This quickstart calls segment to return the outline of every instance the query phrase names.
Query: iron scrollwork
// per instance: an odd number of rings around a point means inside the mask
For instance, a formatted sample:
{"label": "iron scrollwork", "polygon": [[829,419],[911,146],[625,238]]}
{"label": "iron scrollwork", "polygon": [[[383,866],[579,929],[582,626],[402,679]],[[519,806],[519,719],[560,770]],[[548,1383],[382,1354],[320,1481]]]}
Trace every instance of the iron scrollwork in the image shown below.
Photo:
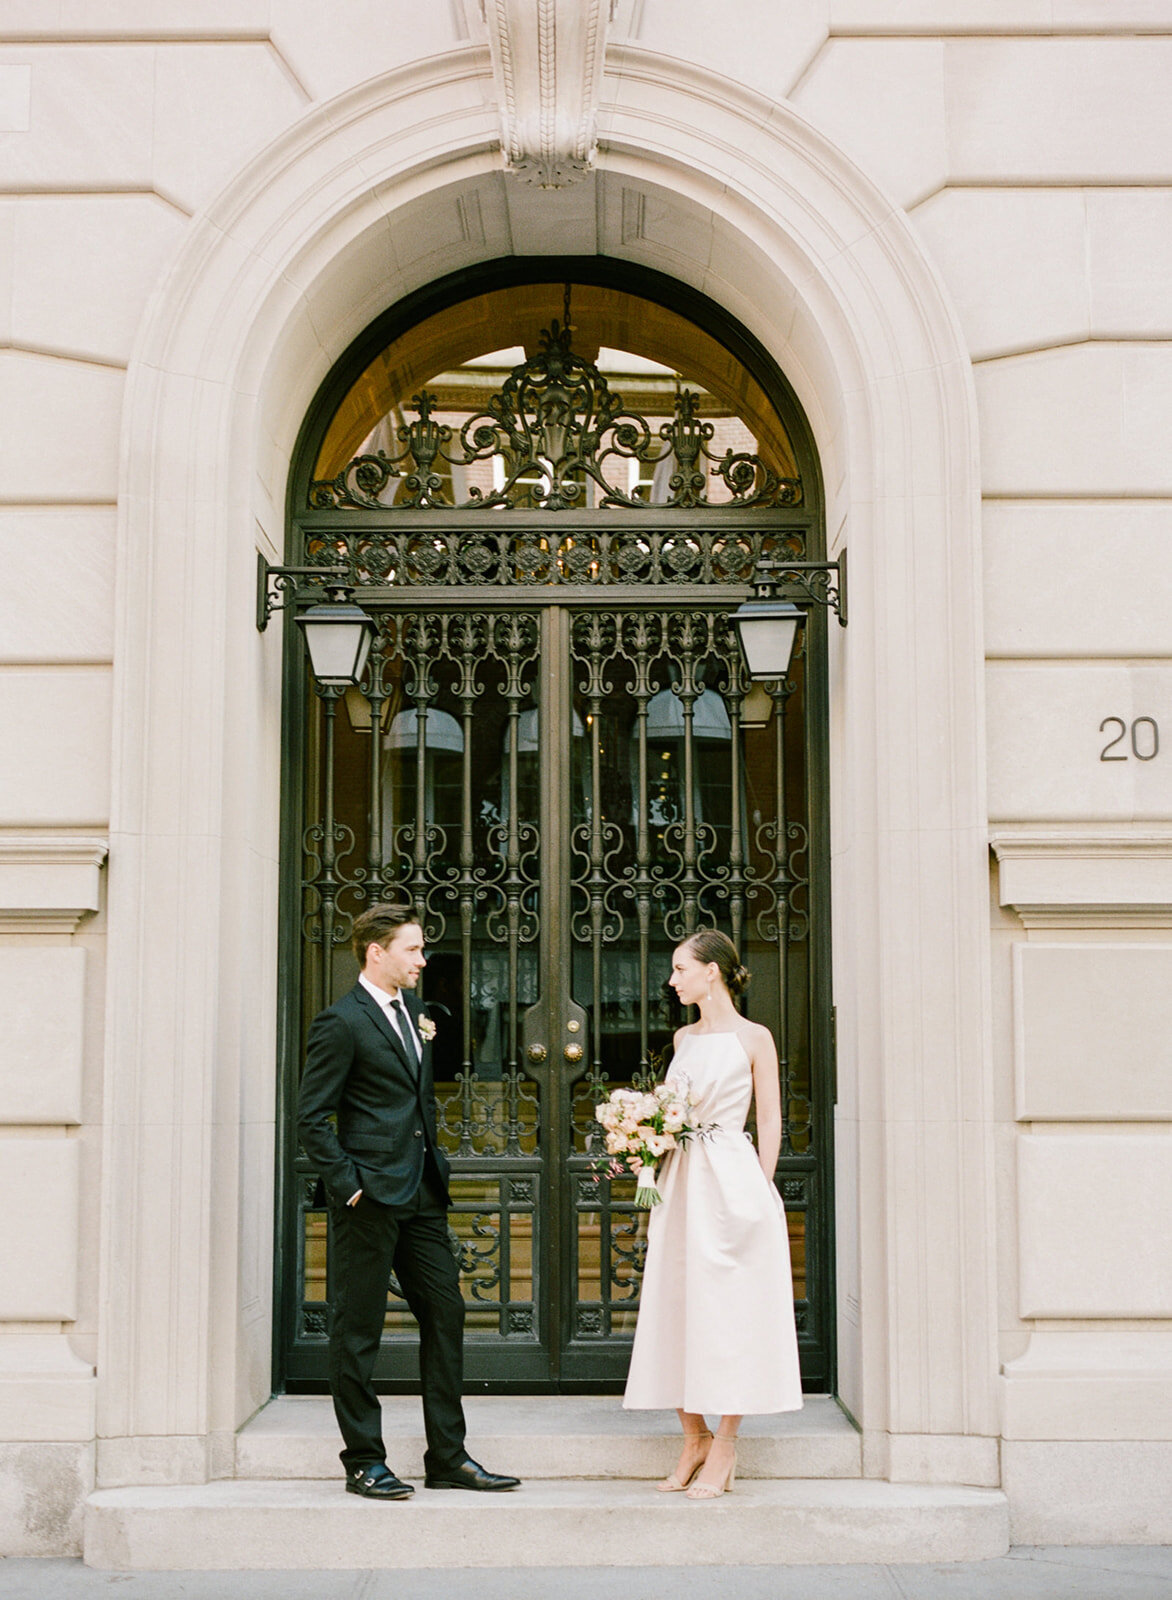
{"label": "iron scrollwork", "polygon": [[[712,727],[696,732],[697,705],[731,707],[738,714],[745,687],[723,612],[683,609],[579,616],[573,630],[574,659],[581,671],[579,689],[589,735],[580,758],[585,765],[579,802],[585,813],[573,832],[574,938],[597,949],[623,939],[626,913],[633,912],[643,950],[652,935],[677,943],[704,921],[729,921],[741,928],[749,901],[768,891],[776,877],[777,852],[766,822],[755,830],[753,860],[748,856],[741,819],[740,745],[731,721],[719,734],[729,765],[727,817],[702,816],[696,809],[701,772],[712,773]],[[632,741],[628,796],[608,793],[616,768],[602,763],[602,727],[616,694],[633,712],[630,728],[613,726],[607,737]],[[655,750],[670,739],[678,769],[669,781],[650,772]],[[667,695],[675,706],[658,711],[674,730],[668,737],[650,725],[648,707]]]}
{"label": "iron scrollwork", "polygon": [[[652,967],[701,923],[731,927],[738,941],[746,932],[777,952],[777,989],[784,1012],[790,981],[790,949],[808,940],[808,827],[786,804],[802,774],[787,777],[787,707],[800,679],[772,685],[773,714],[765,745],[754,745],[756,785],[769,773],[769,788],[747,809],[742,708],[749,684],[740,657],[731,644],[727,614],[700,606],[579,614],[570,635],[577,678],[576,706],[587,736],[576,739],[571,930],[589,971],[595,1041],[604,1024],[601,995],[611,1007],[631,1004],[631,1022],[638,1030],[640,1076],[653,1067],[652,1033],[666,1025],[652,991]],[[783,1016],[777,1026],[787,1117],[786,1152],[809,1136],[811,1105],[789,1057],[789,1021]],[[611,1087],[596,1045],[589,1073],[576,1087],[572,1118],[578,1150],[591,1152],[593,1107]]]}
{"label": "iron scrollwork", "polygon": [[[585,1172],[597,1150],[593,1108],[615,1082],[651,1082],[675,1020],[657,982],[669,949],[705,921],[775,947],[786,1158],[805,1159],[813,1115],[801,1018],[810,871],[802,770],[787,773],[786,710],[805,675],[772,687],[772,728],[741,718],[750,686],[722,604],[704,586],[748,586],[766,570],[790,592],[845,614],[829,564],[806,561],[804,516],[778,514],[803,504],[802,485],[748,451],[723,450],[701,397],[680,389],[667,421],[639,416],[573,348],[568,313],[475,415],[459,422],[425,389],[393,432],[396,445],[355,457],[336,476],[311,483],[299,554],[285,591],[314,590],[342,572],[379,617],[364,685],[366,777],[334,797],[333,769],[347,732],[337,690],[320,696],[314,742],[317,775],[304,836],[303,901],[309,972],[326,1000],[355,913],[376,898],[409,900],[436,955],[460,973],[437,1095],[439,1141],[454,1163],[456,1242],[473,1327],[507,1342],[537,1339],[550,1286],[541,1282],[544,1160],[568,1160],[566,1200],[577,1289],[568,1324],[582,1340],[625,1339],[637,1305],[646,1238],[625,1179]],[[545,979],[542,892],[569,883],[567,992],[578,1007],[586,1058],[572,1067],[534,1055],[532,1016]],[[539,799],[537,751],[559,744],[570,752],[556,835],[568,844],[569,863],[542,863],[549,786]],[[541,663],[542,639],[557,638],[541,608],[568,606],[570,726],[554,737],[550,718],[562,714]],[[611,609],[537,591],[622,585]],[[313,1337],[320,1309],[307,1294],[303,1327]],[[809,1204],[788,1179],[785,1198],[802,1214]],[[525,515],[611,510],[613,517]],[[504,591],[499,609],[484,591]]]}
{"label": "iron scrollwork", "polygon": [[424,589],[475,586],[510,588],[580,585],[748,584],[763,560],[800,555],[802,535],[782,529],[764,531],[624,528],[611,531],[541,532],[511,523],[508,527],[478,527],[473,531],[438,530],[424,534],[395,528],[359,529],[348,527],[313,528],[306,533],[306,558],[325,567],[343,566],[357,585]]}
{"label": "iron scrollwork", "polygon": [[[353,458],[334,478],[314,480],[309,488],[309,509],[370,510],[448,508],[495,510],[523,505],[550,511],[595,507],[647,511],[651,498],[630,487],[630,464],[666,479],[657,503],[664,510],[708,507],[710,480],[718,480],[725,494],[718,504],[741,508],[776,508],[801,504],[801,479],[780,476],[757,454],[742,450],[713,454],[714,424],[701,418],[699,394],[683,388],[675,396],[672,417],[657,428],[642,415],[626,409],[621,395],[612,390],[600,369],[574,352],[569,317],[541,331],[538,352],[514,368],[483,411],[467,419],[459,429],[436,419],[437,395],[424,389],[412,397],[413,417],[395,429],[399,452],[376,451]],[[454,469],[464,469],[496,461],[499,485],[487,489],[472,485],[462,502],[444,491]]]}

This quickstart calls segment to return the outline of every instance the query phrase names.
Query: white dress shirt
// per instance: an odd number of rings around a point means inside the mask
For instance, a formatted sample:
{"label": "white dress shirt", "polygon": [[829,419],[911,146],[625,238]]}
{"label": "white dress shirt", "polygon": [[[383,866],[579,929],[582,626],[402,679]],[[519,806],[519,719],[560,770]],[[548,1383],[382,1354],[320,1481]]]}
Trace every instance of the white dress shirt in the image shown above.
{"label": "white dress shirt", "polygon": [[393,996],[370,982],[364,974],[359,974],[359,984],[365,988],[380,1006],[401,1040],[413,1054],[417,1062],[421,1059],[421,1044],[406,1007],[400,990]]}
{"label": "white dress shirt", "polygon": [[[379,1005],[399,1037],[408,1048],[412,1050],[418,1062],[421,1058],[421,1047],[403,1001],[401,989],[394,997],[371,982],[360,972],[358,982]],[[348,1200],[348,1205],[354,1205],[363,1192],[359,1190]],[[404,1040],[403,1029],[405,1024],[409,1037]],[[397,1002],[403,1006],[401,1011]]]}

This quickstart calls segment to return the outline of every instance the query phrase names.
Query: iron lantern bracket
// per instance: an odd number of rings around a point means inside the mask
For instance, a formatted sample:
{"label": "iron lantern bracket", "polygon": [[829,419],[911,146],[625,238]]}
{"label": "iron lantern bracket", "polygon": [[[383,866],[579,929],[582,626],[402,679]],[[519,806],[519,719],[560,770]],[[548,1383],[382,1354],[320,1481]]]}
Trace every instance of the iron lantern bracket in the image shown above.
{"label": "iron lantern bracket", "polygon": [[847,626],[847,558],[845,547],[836,561],[821,562],[795,561],[766,557],[758,561],[751,580],[758,600],[790,601],[804,608],[813,605],[822,605],[835,613],[841,626]]}
{"label": "iron lantern bracket", "polygon": [[270,615],[285,608],[288,597],[294,594],[303,583],[322,587],[331,600],[346,601],[356,588],[348,566],[278,566],[270,564],[262,553],[257,554],[256,626],[259,632],[265,632]]}

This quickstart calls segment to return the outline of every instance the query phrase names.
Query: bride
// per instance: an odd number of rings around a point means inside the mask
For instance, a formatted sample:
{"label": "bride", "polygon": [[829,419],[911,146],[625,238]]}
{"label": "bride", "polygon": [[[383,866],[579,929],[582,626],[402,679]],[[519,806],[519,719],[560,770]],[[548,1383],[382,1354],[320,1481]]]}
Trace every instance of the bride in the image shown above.
{"label": "bride", "polygon": [[[670,983],[682,1003],[698,1007],[700,1020],[677,1031],[667,1081],[685,1084],[695,1103],[695,1120],[711,1128],[666,1156],[657,1179],[663,1202],[649,1214],[647,1253],[632,1359],[623,1403],[628,1409],[676,1409],[685,1437],[675,1470],[656,1486],[662,1492],[685,1491],[694,1500],[716,1498],[734,1486],[737,1432],[743,1415],[799,1410],[802,1399],[784,1206],[772,1180],[783,1134],[777,1052],[769,1029],[744,1019],[733,1004],[750,979],[727,935],[707,928],[694,934],[674,951]],[[755,1096],[758,1147],[755,1152],[743,1125]],[[715,1436],[708,1428],[707,1415],[720,1416]]]}

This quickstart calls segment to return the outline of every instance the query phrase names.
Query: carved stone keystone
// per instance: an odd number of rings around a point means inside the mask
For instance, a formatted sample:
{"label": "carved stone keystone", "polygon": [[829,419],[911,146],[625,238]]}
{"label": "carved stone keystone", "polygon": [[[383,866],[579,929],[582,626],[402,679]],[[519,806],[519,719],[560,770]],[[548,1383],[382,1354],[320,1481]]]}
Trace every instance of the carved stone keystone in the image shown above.
{"label": "carved stone keystone", "polygon": [[552,189],[580,180],[589,171],[596,149],[597,114],[606,37],[616,0],[482,0],[502,124],[502,145],[508,169],[529,183]]}

